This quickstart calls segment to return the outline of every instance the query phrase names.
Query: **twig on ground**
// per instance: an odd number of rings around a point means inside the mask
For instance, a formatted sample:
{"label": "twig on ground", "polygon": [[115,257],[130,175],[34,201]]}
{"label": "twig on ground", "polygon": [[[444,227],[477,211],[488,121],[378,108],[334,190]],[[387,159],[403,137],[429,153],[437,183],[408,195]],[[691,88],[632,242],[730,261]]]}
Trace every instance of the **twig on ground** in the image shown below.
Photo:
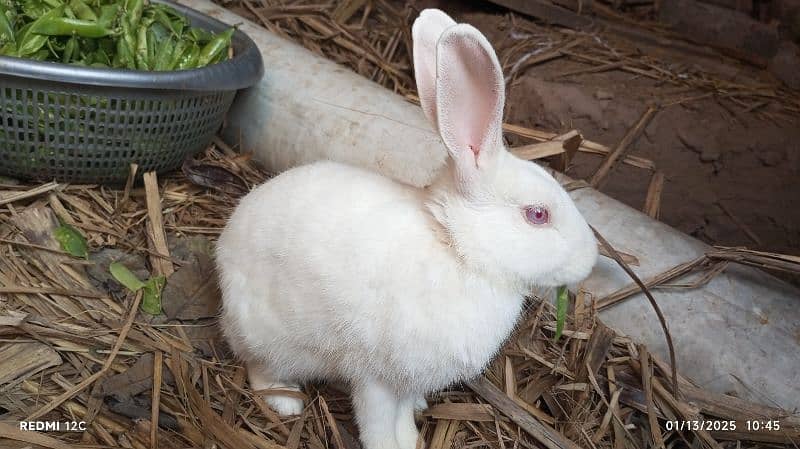
{"label": "twig on ground", "polygon": [[617,253],[614,249],[596,229],[592,227],[593,232],[599,241],[613,257],[617,263],[634,281],[648,299],[657,315],[665,335],[669,351],[670,361],[672,368],[672,385],[674,394],[679,396],[677,368],[675,352],[671,334],[669,331],[664,315],[648,288],[631,269]]}

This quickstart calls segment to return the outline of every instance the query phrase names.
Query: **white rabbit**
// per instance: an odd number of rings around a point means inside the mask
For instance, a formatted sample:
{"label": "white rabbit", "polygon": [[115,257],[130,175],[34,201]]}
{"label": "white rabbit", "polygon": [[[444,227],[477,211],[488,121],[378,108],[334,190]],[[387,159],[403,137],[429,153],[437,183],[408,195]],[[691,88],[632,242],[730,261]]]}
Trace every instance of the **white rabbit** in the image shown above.
{"label": "white rabbit", "polygon": [[[431,187],[420,190],[357,167],[326,161],[287,170],[243,198],[219,239],[217,253],[223,297],[222,328],[234,351],[246,362],[251,388],[299,390],[299,384],[312,379],[341,379],[351,386],[356,418],[365,449],[415,449],[418,432],[413,419],[414,406],[424,404],[424,395],[479,374],[512,331],[520,315],[524,297],[533,286],[554,286],[578,282],[589,274],[597,258],[595,238],[568,195],[543,168],[512,156],[502,145],[503,76],[495,53],[483,35],[470,25],[454,23],[443,11],[423,10],[413,27],[415,70],[423,111],[439,132],[450,155],[449,165]],[[264,394],[268,404],[281,414],[300,414],[304,404],[296,395]]]}

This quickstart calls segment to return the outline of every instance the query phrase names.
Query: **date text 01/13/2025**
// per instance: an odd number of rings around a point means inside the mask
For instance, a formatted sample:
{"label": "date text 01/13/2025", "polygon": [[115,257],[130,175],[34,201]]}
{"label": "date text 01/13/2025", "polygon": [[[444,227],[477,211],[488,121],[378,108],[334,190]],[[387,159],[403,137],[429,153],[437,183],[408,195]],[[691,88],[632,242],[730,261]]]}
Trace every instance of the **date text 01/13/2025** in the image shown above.
{"label": "date text 01/13/2025", "polygon": [[665,421],[665,427],[667,431],[698,431],[702,430],[707,431],[736,431],[738,427],[742,431],[742,427],[748,431],[776,431],[780,430],[780,420],[750,420],[739,421],[731,420],[711,420],[707,421],[703,420],[669,421]]}

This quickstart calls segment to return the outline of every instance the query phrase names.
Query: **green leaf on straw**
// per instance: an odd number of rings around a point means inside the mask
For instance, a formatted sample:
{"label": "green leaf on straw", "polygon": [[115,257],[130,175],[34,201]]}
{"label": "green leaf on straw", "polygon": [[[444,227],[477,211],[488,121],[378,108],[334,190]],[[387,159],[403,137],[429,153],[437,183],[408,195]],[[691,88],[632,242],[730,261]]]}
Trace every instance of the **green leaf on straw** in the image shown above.
{"label": "green leaf on straw", "polygon": [[115,280],[116,280],[130,291],[135,292],[145,287],[145,283],[136,277],[126,266],[119,262],[114,262],[109,265],[109,270]]}
{"label": "green leaf on straw", "polygon": [[78,230],[66,223],[63,223],[55,229],[54,234],[55,239],[60,243],[62,250],[75,257],[88,258],[88,246],[85,238]]}
{"label": "green leaf on straw", "polygon": [[149,279],[144,286],[144,292],[141,305],[141,310],[151,315],[159,315],[162,313],[161,298],[161,294],[166,281],[165,276],[159,276]]}
{"label": "green leaf on straw", "polygon": [[109,270],[113,277],[121,284],[131,291],[136,292],[142,288],[143,294],[142,302],[140,307],[142,311],[151,315],[158,315],[162,313],[161,300],[161,294],[166,282],[166,278],[162,276],[153,277],[144,282],[139,279],[125,266],[119,262],[114,262],[109,265]]}

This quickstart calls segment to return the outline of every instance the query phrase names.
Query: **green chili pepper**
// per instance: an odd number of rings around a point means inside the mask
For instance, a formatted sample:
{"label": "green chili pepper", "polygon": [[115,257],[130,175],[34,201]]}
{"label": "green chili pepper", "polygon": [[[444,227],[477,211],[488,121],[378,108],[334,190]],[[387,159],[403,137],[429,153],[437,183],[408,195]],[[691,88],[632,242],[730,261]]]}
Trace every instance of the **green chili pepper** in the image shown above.
{"label": "green chili pepper", "polygon": [[62,54],[62,60],[61,58],[62,63],[70,63],[76,54],[78,49],[78,41],[77,37],[73,36],[67,41],[64,50]]}
{"label": "green chili pepper", "polygon": [[161,24],[155,21],[155,16],[144,18],[144,21],[150,24],[147,34],[147,55],[148,65],[152,70],[155,66],[158,53],[165,41],[171,39],[170,32]]}
{"label": "green chili pepper", "polygon": [[136,37],[133,30],[127,22],[122,21],[122,40],[124,40],[129,49],[133,52],[136,47]]}
{"label": "green chili pepper", "polygon": [[140,23],[137,32],[137,38],[134,57],[137,69],[142,70],[149,70],[150,68],[148,62],[148,39],[147,41],[148,24],[144,23]]}
{"label": "green chili pepper", "polygon": [[155,63],[155,59],[157,51],[161,41],[157,37],[151,26],[151,28],[149,28],[146,36],[147,44],[147,59],[148,67],[153,70]]}
{"label": "green chili pepper", "polygon": [[166,70],[175,70],[179,63],[182,56],[188,49],[188,41],[181,39],[176,42],[172,52],[172,56],[167,66]]}
{"label": "green chili pepper", "polygon": [[117,44],[115,58],[113,64],[114,67],[134,69],[136,68],[134,55],[132,47],[130,47],[125,39],[118,39]]}
{"label": "green chili pepper", "polygon": [[200,51],[199,47],[196,43],[192,43],[190,47],[184,53],[181,57],[179,62],[177,66],[177,70],[183,70],[195,68],[197,67],[197,63]]}
{"label": "green chili pepper", "polygon": [[43,35],[56,36],[66,36],[77,35],[82,37],[97,38],[115,34],[112,30],[98,24],[99,23],[83,20],[60,17],[58,18],[49,18],[46,20],[37,21],[32,27],[30,32]]}
{"label": "green chili pepper", "polygon": [[13,27],[7,15],[7,10],[4,5],[0,2],[0,39],[4,36],[8,41],[12,42],[16,42]]}
{"label": "green chili pepper", "polygon": [[127,17],[128,21],[132,28],[136,28],[139,24],[142,17],[143,12],[144,8],[144,0],[125,0],[124,8],[128,15]]}
{"label": "green chili pepper", "polygon": [[77,17],[82,20],[97,21],[98,17],[92,9],[85,3],[81,0],[71,0],[69,4],[70,7],[74,12]]}
{"label": "green chili pepper", "polygon": [[228,59],[229,57],[229,48],[226,48],[225,50],[221,52],[213,59],[211,61],[209,64],[210,65],[216,64],[224,61]]}
{"label": "green chili pepper", "polygon": [[221,53],[226,52],[230,44],[235,29],[231,28],[217,35],[203,47],[198,58],[198,67],[202,67],[207,65]]}
{"label": "green chili pepper", "polygon": [[174,50],[174,44],[172,39],[166,39],[160,44],[155,56],[155,60],[153,66],[153,70],[160,71],[169,70],[169,65],[171,61]]}
{"label": "green chili pepper", "polygon": [[134,36],[127,21],[121,21],[122,27],[122,36],[116,40],[116,53],[113,66],[118,67],[132,69],[136,69],[134,50],[136,46],[136,41]]}

